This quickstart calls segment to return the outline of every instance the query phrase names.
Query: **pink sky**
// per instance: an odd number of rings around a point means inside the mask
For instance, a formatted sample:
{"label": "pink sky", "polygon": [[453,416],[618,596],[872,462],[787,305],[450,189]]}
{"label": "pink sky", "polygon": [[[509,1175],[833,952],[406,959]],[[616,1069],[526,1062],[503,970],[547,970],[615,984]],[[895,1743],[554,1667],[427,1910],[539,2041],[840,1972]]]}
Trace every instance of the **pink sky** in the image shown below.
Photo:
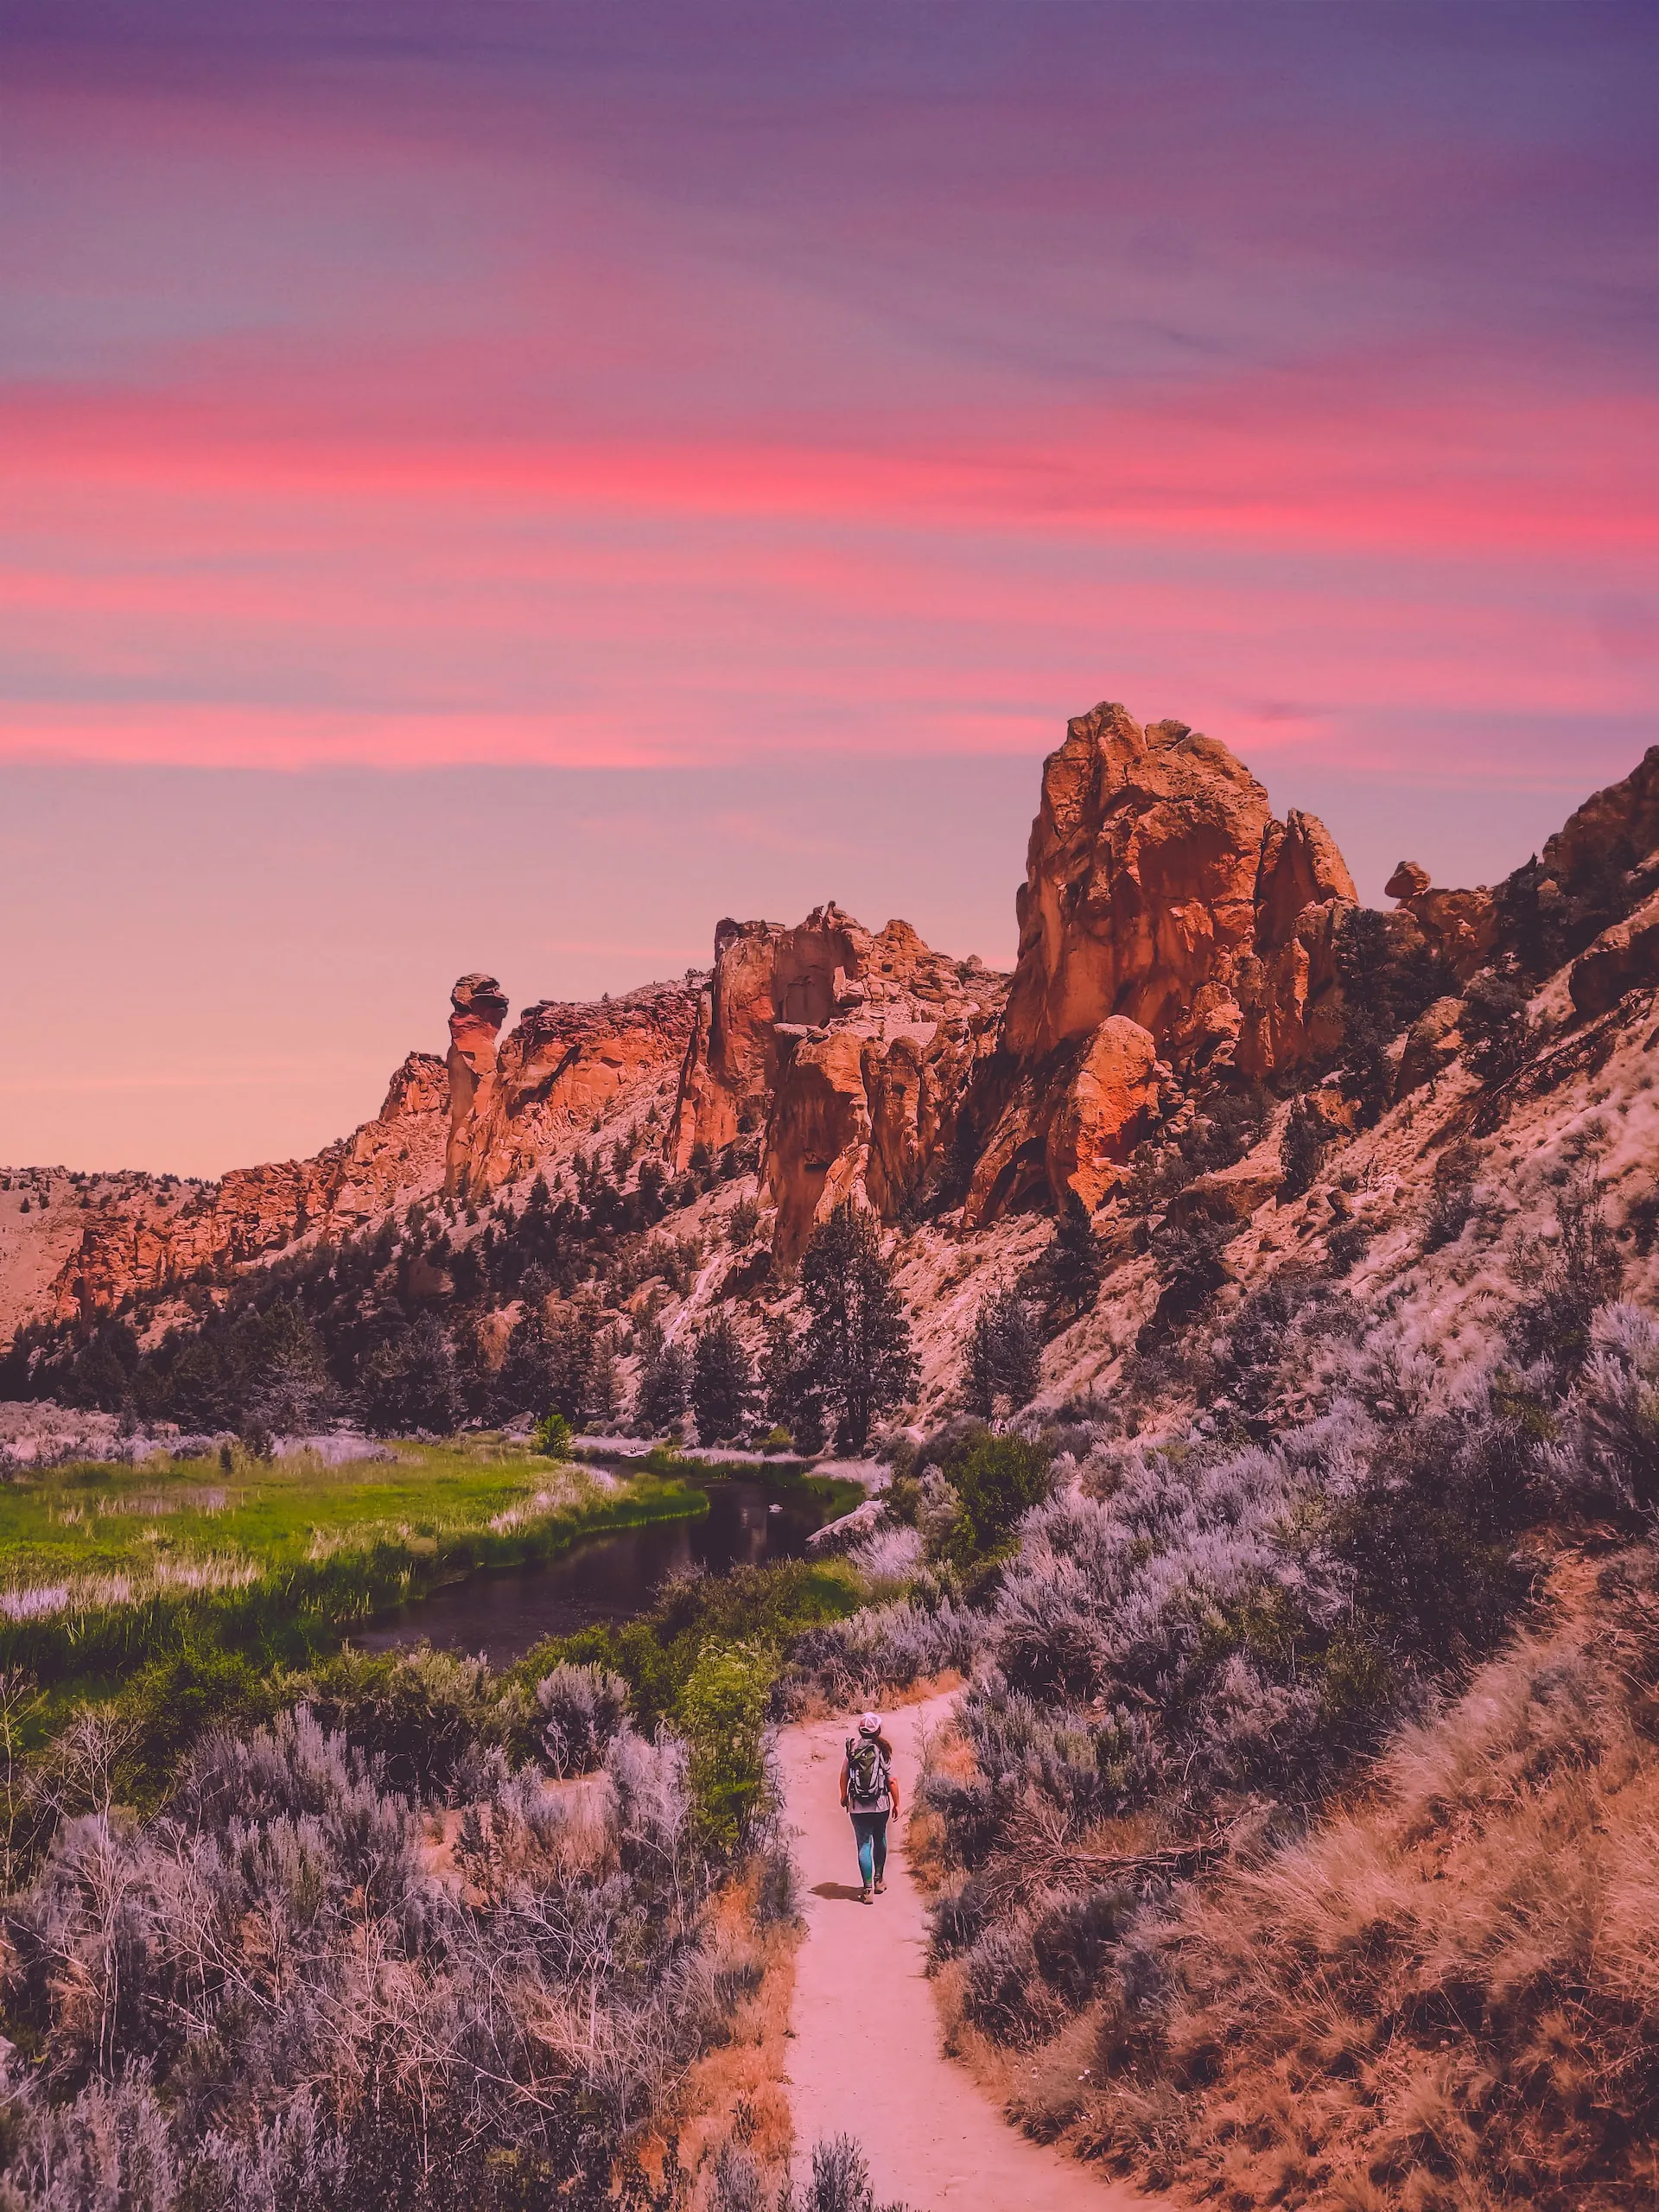
{"label": "pink sky", "polygon": [[[1372,898],[1409,828],[1440,874],[1496,874],[1656,734],[1653,31],[1644,10],[968,8],[821,20],[721,9],[567,11],[251,6],[232,33],[193,0],[158,0],[139,39],[116,10],[62,3],[21,8],[1,42],[0,180],[20,215],[0,237],[0,901],[10,944],[0,1156],[203,1169],[312,1147],[368,1113],[402,1051],[436,1041],[449,975],[493,966],[522,999],[620,987],[699,958],[721,912],[789,912],[831,893],[1002,958],[1041,754],[1099,697],[1202,724],[1249,759],[1281,804],[1323,804]],[[464,792],[511,791],[511,825]]]}

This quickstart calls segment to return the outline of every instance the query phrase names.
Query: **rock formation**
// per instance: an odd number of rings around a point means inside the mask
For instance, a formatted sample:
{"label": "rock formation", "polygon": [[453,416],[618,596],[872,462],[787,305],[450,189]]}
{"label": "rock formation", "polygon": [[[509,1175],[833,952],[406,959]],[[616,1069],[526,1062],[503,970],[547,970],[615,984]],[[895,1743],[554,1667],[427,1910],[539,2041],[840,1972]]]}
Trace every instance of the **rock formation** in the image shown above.
{"label": "rock formation", "polygon": [[1497,933],[1496,896],[1487,887],[1455,890],[1433,889],[1427,872],[1416,863],[1402,860],[1384,886],[1386,895],[1397,900],[1400,911],[1412,918],[1430,946],[1440,954],[1460,982],[1465,981],[1491,957]]}
{"label": "rock formation", "polygon": [[998,1054],[983,1072],[972,1107],[982,1141],[967,1203],[969,1224],[983,1224],[1042,1193],[1056,1205],[1073,1193],[1092,1208],[1110,1191],[1168,1090],[1181,1076],[1235,1068],[1250,1078],[1281,1075],[1329,1058],[1343,1035],[1336,950],[1343,916],[1357,902],[1353,882],[1332,838],[1314,816],[1293,811],[1284,823],[1273,818],[1265,791],[1224,747],[1174,721],[1139,727],[1122,705],[1106,702],[1069,723],[1065,742],[1047,760],[1018,906],[1021,948]]}
{"label": "rock formation", "polygon": [[692,1032],[699,994],[684,983],[652,987],[595,1002],[541,1001],[526,1008],[499,1048],[487,1096],[481,1095],[466,1124],[465,1142],[453,1170],[456,1192],[474,1199],[534,1173],[548,1154],[613,1105],[623,1090],[663,1078],[681,1062]]}
{"label": "rock formation", "polygon": [[1336,944],[1343,916],[1357,904],[1357,893],[1337,843],[1316,817],[1292,809],[1283,824],[1270,820],[1264,833],[1255,890],[1252,949],[1235,963],[1234,985],[1243,1016],[1236,1058],[1242,1073],[1261,1078],[1328,1057],[1340,1044],[1343,1028]]}
{"label": "rock formation", "polygon": [[232,1171],[172,1211],[149,1189],[112,1194],[86,1211],[78,1247],[51,1285],[50,1313],[58,1319],[111,1309],[130,1295],[151,1294],[204,1270],[240,1264],[284,1247],[311,1230],[345,1236],[436,1187],[441,1179],[450,1108],[446,1064],[432,1054],[410,1053],[394,1074],[378,1116],[312,1158]]}
{"label": "rock formation", "polygon": [[1624,919],[1607,927],[1574,962],[1569,976],[1569,993],[1578,1013],[1592,1017],[1608,1012],[1627,993],[1659,984],[1659,893],[1653,894]]}
{"label": "rock formation", "polygon": [[1026,883],[1016,899],[1020,948],[1005,1024],[1005,1046],[1017,1065],[1033,1065],[1116,1014],[1133,1019],[1158,1039],[1192,1048],[1205,1033],[1213,983],[1230,996],[1235,955],[1252,941],[1262,840],[1272,818],[1265,790],[1224,747],[1174,721],[1154,723],[1143,732],[1122,706],[1106,702],[1069,723],[1065,741],[1044,764],[1041,804],[1029,841]]}
{"label": "rock formation", "polygon": [[496,1041],[509,1006],[495,977],[475,972],[461,977],[453,988],[449,1022],[450,1043],[447,1062],[450,1090],[451,1130],[446,1154],[445,1191],[461,1192],[466,1183],[468,1161],[476,1140],[476,1126],[487,1114],[493,1094],[497,1061]]}
{"label": "rock formation", "polygon": [[746,1132],[764,1131],[765,1180],[778,1212],[774,1249],[786,1263],[798,1259],[815,1224],[846,1198],[870,1205],[887,1220],[899,1219],[948,1148],[958,1103],[980,1052],[989,1048],[1007,982],[976,959],[958,963],[930,950],[907,922],[892,921],[874,937],[831,902],[796,926],[723,921],[716,932],[715,964],[685,1058],[667,1148],[673,1165],[683,1168],[699,1145],[716,1153]]}

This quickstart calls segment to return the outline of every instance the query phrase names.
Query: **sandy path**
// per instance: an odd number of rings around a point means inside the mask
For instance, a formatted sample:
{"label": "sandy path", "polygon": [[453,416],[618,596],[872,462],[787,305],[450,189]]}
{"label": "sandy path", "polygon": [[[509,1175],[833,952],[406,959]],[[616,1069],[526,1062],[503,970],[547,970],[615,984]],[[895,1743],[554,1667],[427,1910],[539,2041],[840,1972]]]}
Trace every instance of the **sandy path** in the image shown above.
{"label": "sandy path", "polygon": [[[933,1993],[925,1976],[925,1905],[898,1849],[889,1852],[887,1893],[868,1908],[859,1902],[857,1866],[850,1825],[838,1802],[839,1769],[848,1723],[841,1719],[785,1730],[779,1747],[802,1884],[806,1933],[798,1960],[788,2065],[800,2179],[809,2175],[811,2146],[820,2138],[842,2132],[857,2136],[868,2156],[878,2202],[899,2197],[918,2212],[1128,2212],[1153,2202],[1029,2140],[1003,2121],[964,2069],[943,2056]],[[895,1712],[887,1726],[905,1807],[916,1779],[918,1732],[942,1720],[953,1700],[950,1694]]]}

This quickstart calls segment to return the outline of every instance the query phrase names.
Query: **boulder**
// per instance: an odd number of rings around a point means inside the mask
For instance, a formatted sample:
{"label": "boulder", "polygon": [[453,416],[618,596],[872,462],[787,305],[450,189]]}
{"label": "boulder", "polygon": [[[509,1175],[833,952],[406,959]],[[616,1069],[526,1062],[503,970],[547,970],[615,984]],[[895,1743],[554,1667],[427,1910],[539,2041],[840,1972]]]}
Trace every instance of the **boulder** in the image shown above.
{"label": "boulder", "polygon": [[1385,894],[1397,900],[1400,911],[1413,919],[1428,944],[1440,955],[1461,983],[1488,961],[1497,941],[1497,916],[1495,893],[1487,887],[1451,890],[1432,888],[1428,872],[1414,862],[1402,860],[1385,885]]}

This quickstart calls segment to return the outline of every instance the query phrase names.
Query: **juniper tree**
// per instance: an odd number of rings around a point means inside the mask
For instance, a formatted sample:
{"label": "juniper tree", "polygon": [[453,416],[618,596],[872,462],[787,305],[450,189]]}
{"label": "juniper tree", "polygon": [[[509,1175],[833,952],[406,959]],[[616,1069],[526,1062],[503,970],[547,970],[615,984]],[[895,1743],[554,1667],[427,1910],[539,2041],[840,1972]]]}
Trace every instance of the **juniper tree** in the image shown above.
{"label": "juniper tree", "polygon": [[1516,1071],[1525,1060],[1533,1038],[1529,1015],[1529,995],[1515,962],[1502,959],[1475,976],[1466,987],[1460,1021],[1465,1064],[1484,1082],[1501,1082]]}
{"label": "juniper tree", "polygon": [[912,1352],[909,1320],[881,1251],[874,1218],[846,1203],[816,1229],[802,1262],[801,1288],[809,1317],[805,1351],[813,1382],[836,1421],[836,1448],[856,1452],[866,1447],[874,1420],[904,1402],[916,1387],[919,1370]]}
{"label": "juniper tree", "polygon": [[693,1357],[690,1394],[701,1443],[740,1435],[751,1417],[755,1394],[753,1376],[750,1360],[730,1317],[722,1312],[699,1332]]}
{"label": "juniper tree", "polygon": [[1005,1396],[1012,1411],[1029,1402],[1040,1383],[1040,1345],[1027,1301],[1014,1289],[987,1297],[980,1305],[969,1343],[966,1395],[970,1410],[988,1419],[996,1411],[996,1400]]}
{"label": "juniper tree", "polygon": [[1089,1211],[1075,1192],[1068,1194],[1049,1246],[1033,1272],[1050,1322],[1063,1327],[1092,1310],[1098,1297],[1105,1270]]}
{"label": "juniper tree", "polygon": [[679,1342],[667,1342],[658,1324],[652,1322],[645,1332],[634,1405],[635,1428],[648,1436],[666,1430],[686,1412],[690,1398],[690,1357],[686,1347]]}

